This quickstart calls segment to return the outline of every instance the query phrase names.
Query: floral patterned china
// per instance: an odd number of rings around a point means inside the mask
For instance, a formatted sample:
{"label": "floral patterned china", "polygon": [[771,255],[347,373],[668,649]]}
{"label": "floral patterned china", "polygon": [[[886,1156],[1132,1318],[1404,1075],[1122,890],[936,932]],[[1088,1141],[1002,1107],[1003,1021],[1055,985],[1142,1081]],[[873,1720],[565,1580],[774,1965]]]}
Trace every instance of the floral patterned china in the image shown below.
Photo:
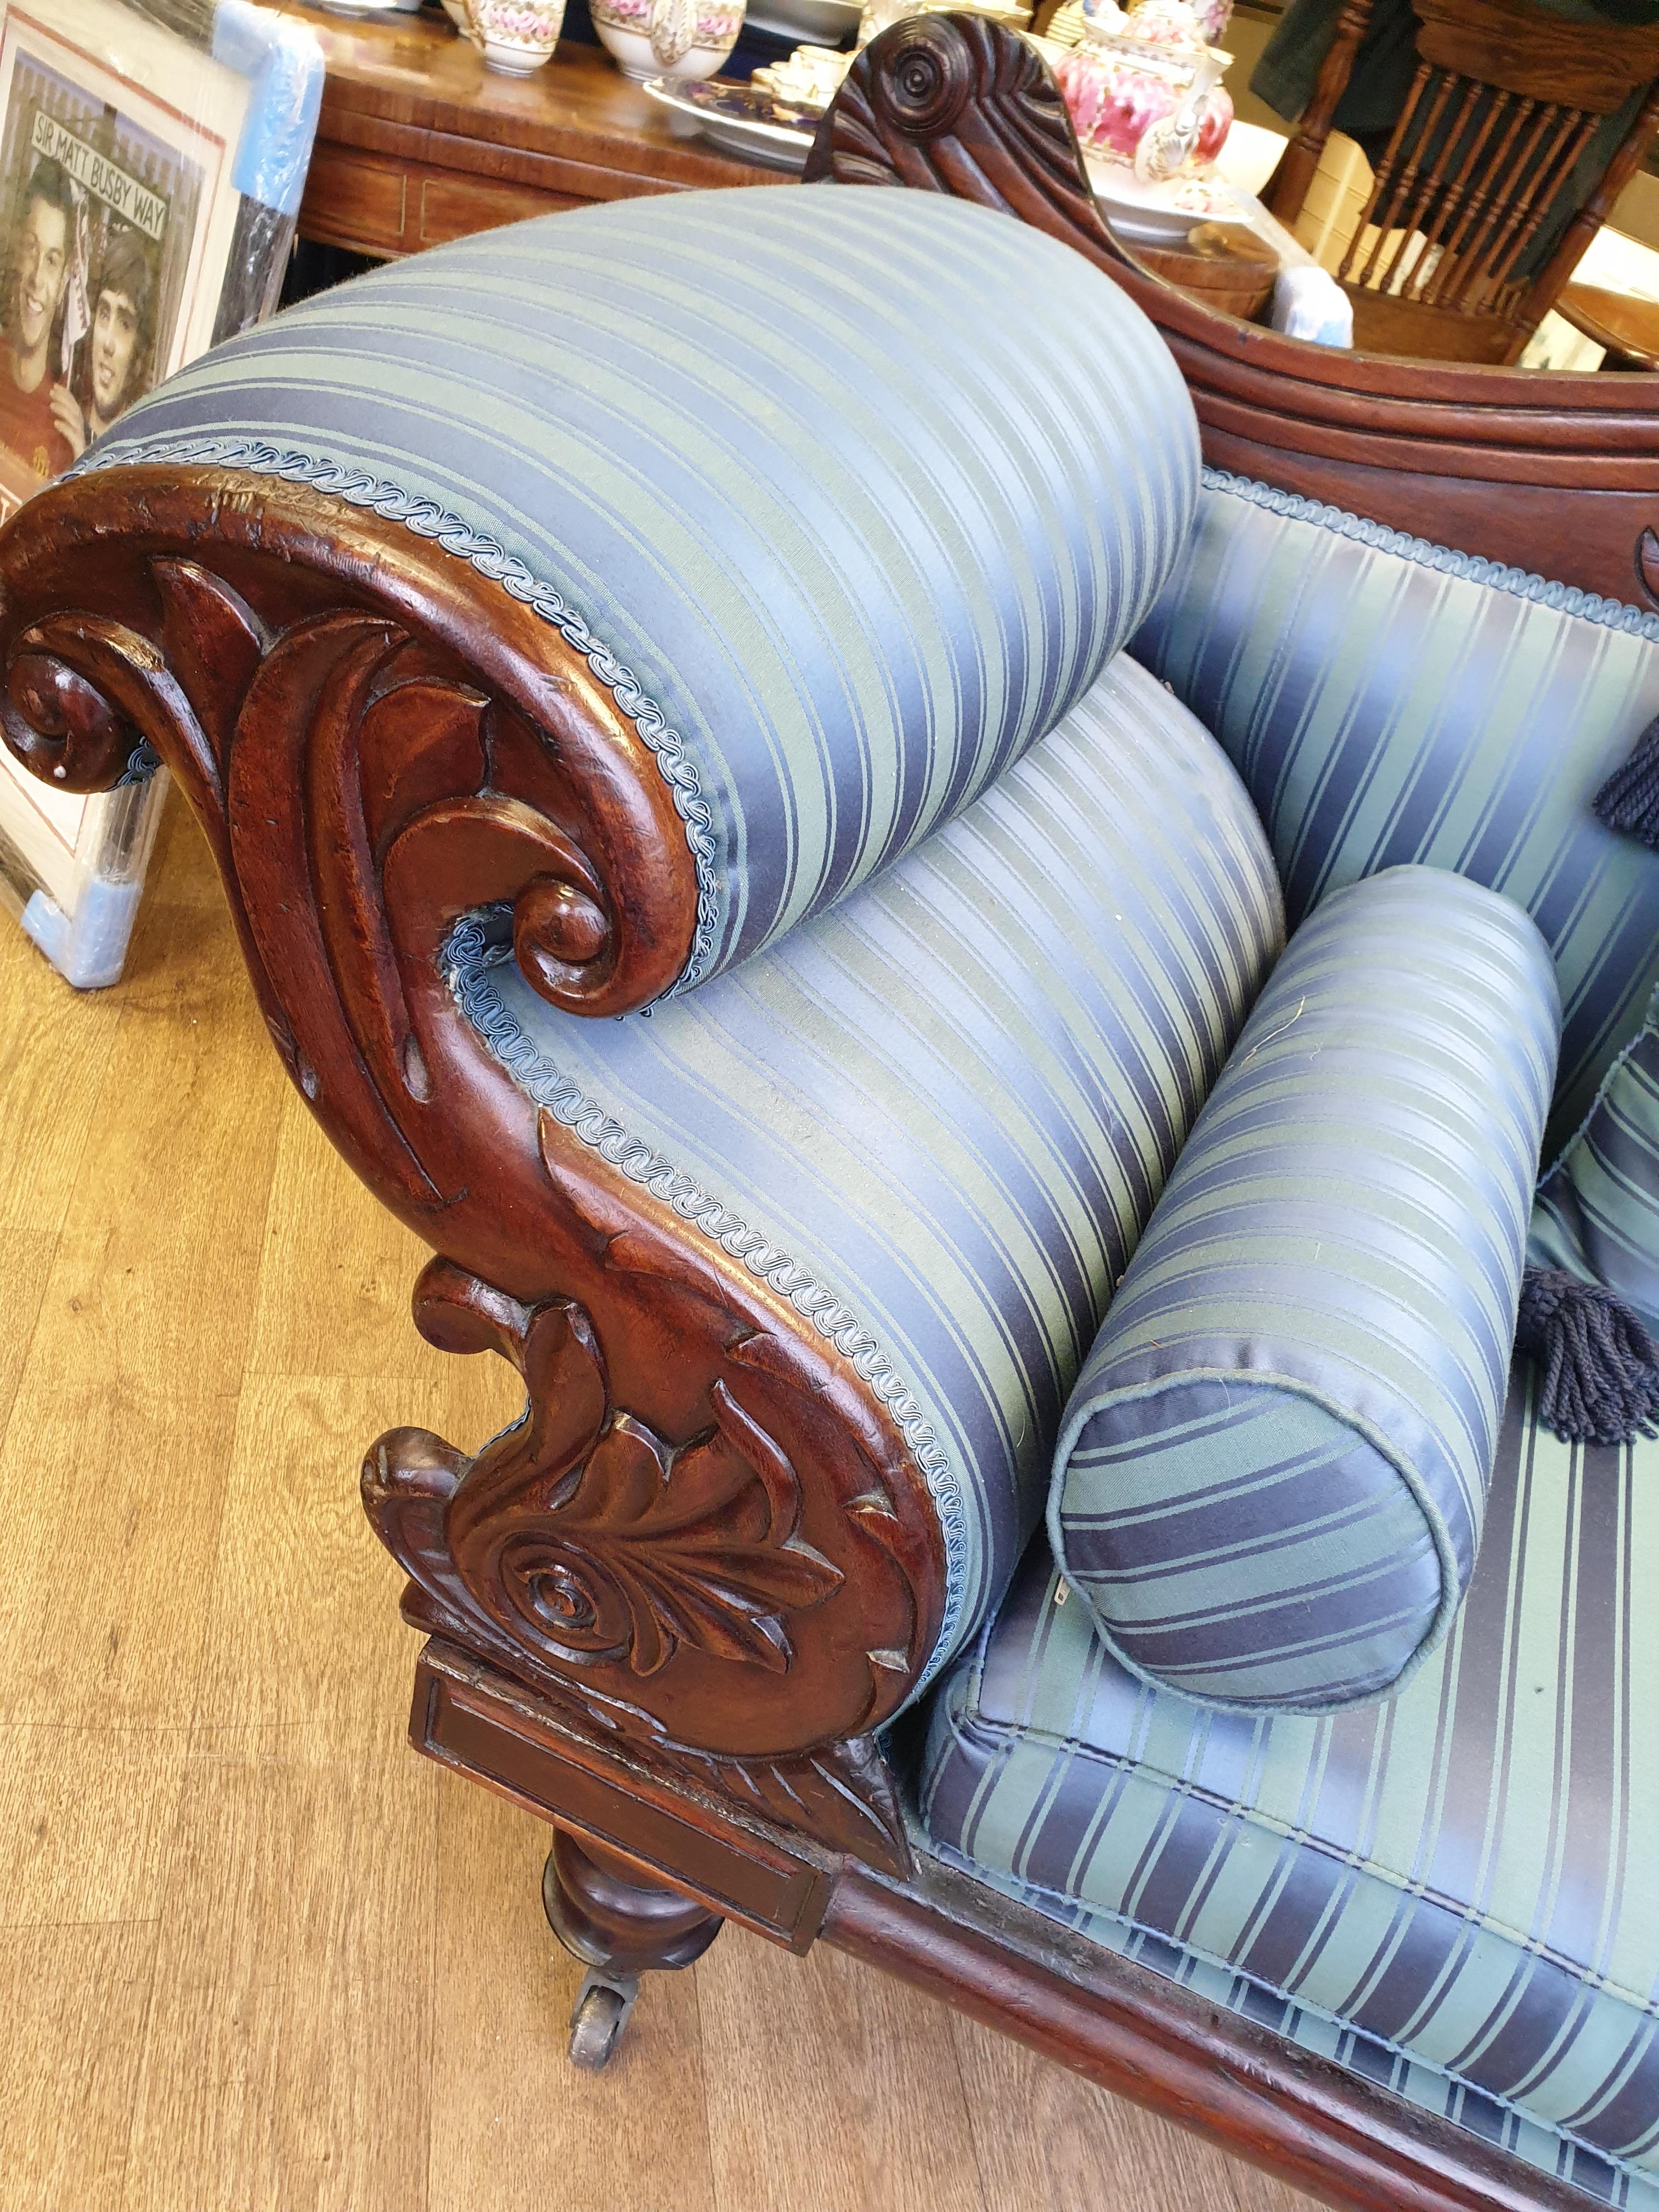
{"label": "floral patterned china", "polygon": [[465,34],[483,55],[486,66],[504,74],[526,76],[545,64],[555,52],[562,24],[565,0],[465,0]]}
{"label": "floral patterned china", "polygon": [[625,76],[641,84],[656,78],[699,80],[709,78],[727,59],[744,20],[744,0],[591,0],[591,15],[599,37]]}

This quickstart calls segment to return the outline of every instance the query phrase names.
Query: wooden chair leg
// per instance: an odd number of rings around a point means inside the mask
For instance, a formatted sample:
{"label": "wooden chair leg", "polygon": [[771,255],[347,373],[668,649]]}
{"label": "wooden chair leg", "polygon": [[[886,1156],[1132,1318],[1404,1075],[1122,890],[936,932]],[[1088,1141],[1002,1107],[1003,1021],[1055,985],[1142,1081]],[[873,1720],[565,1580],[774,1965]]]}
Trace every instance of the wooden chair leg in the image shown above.
{"label": "wooden chair leg", "polygon": [[543,1901],[549,1923],[564,1947],[588,1967],[571,2014],[569,2052],[573,2063],[586,2070],[599,2070],[615,2055],[637,1996],[640,1977],[646,1972],[678,1969],[690,1964],[709,1947],[722,1924],[720,1917],[647,1876],[621,1854],[559,1827],[544,1869]]}

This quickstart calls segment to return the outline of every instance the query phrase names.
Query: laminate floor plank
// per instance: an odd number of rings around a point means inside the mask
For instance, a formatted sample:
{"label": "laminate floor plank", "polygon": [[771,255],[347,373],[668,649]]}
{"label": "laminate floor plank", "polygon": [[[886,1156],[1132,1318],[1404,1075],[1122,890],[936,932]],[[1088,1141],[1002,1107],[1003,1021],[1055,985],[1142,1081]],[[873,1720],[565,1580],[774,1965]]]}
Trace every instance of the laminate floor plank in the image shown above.
{"label": "laminate floor plank", "polygon": [[952,2014],[951,2024],[970,2112],[987,2212],[1139,2212],[1149,2207],[1200,2207],[1224,2212],[1316,2212],[1312,2201],[1139,2106],[1105,2091],[961,2014]]}
{"label": "laminate floor plank", "polygon": [[219,2212],[420,2212],[428,2203],[426,2122],[431,2059],[429,1982],[434,1855],[434,1773],[397,1747],[384,1753],[353,1749],[331,1763],[289,1753],[283,1729],[262,1726],[198,1731],[180,1794],[126,2170],[124,2212],[199,2207]]}
{"label": "laminate floor plank", "polygon": [[64,1927],[114,1922],[155,1922],[167,1909],[167,1856],[190,1742],[186,1729],[64,1727],[42,1723],[0,1724],[0,1928]]}
{"label": "laminate floor plank", "polygon": [[248,1378],[243,1388],[232,1448],[194,1717],[198,1729],[253,1725],[284,1737],[289,1755],[337,1758],[356,1749],[388,1755],[404,1741],[411,1666],[418,1640],[400,1626],[397,1610],[404,1577],[370,1531],[358,1500],[358,1474],[362,1449],[386,1421],[388,1399],[396,1399],[400,1419],[441,1423],[447,1402],[432,1383],[386,1385],[331,1376]]}
{"label": "laminate floor plank", "polygon": [[0,2212],[1283,2212],[1303,2201],[859,1964],[823,1949],[802,1961],[730,1929],[692,1970],[648,1981],[623,2053],[597,2078],[568,2066],[565,2024],[581,1974],[550,1935],[538,1901],[547,1831],[516,1808],[413,1756],[404,1741],[416,1638],[397,1620],[400,1577],[360,1517],[357,1466],[381,1429],[418,1422],[472,1450],[520,1409],[522,1387],[501,1361],[440,1355],[417,1338],[407,1306],[426,1249],[364,1193],[317,1133],[270,1050],[199,834],[173,808],[124,983],[93,998],[71,995],[15,933],[0,929],[0,1068],[12,1141],[0,1152],[0,1255],[12,1292],[0,1375],[0,1969],[12,2081],[0,2109]]}
{"label": "laminate floor plank", "polygon": [[3,1173],[0,1173],[0,1266],[6,1285],[7,1326],[0,1334],[0,1434],[9,1416],[56,1254],[58,1235],[76,1187],[120,1015],[119,1001],[107,994],[72,992],[9,918],[0,915],[0,1097],[4,1103]]}
{"label": "laminate floor plank", "polygon": [[[96,1085],[88,1127],[0,1445],[0,1626],[9,1662],[0,1683],[0,1721],[174,1726],[190,1721],[222,1494],[260,1261],[280,1098],[264,1027],[236,957],[228,916],[210,927],[194,903],[174,904],[164,886],[144,915],[139,980],[120,990],[118,1018]],[[21,986],[49,1006],[66,988],[43,967]],[[85,1018],[102,1029],[117,993],[88,1006]]]}
{"label": "laminate floor plank", "polygon": [[423,1344],[410,1316],[410,1293],[430,1252],[413,1233],[367,1197],[362,1187],[325,1139],[299,1094],[285,1085],[264,1255],[249,1352],[250,1368],[261,1374],[357,1376],[383,1382],[458,1365]]}
{"label": "laminate floor plank", "polygon": [[[0,1226],[24,1225],[55,1235],[71,1195],[96,1111],[99,1085],[119,1024],[124,1000],[121,992],[75,993],[7,916],[0,928],[0,1095],[5,1101],[5,1173],[0,1180]],[[143,936],[134,946],[134,964],[143,958],[155,935],[147,915]]]}
{"label": "laminate floor plank", "polygon": [[0,1930],[0,2008],[6,2031],[6,2094],[0,2100],[0,2212],[108,2212],[121,2203],[143,2023],[149,1996],[156,1928],[153,1923],[120,1923]]}
{"label": "laminate floor plank", "polygon": [[697,1978],[719,2212],[984,2212],[971,2127],[945,2008],[923,1994],[823,1946],[799,1959],[740,1930],[726,1928],[693,1970]]}
{"label": "laminate floor plank", "polygon": [[[568,2021],[583,1972],[553,1938],[540,1906],[539,1880],[550,1839],[544,1826],[471,1783],[438,1774],[440,1838],[436,1951],[433,1984],[437,2022],[431,2124],[430,2202],[434,2212],[495,2212],[554,2205],[568,2212],[724,2212],[713,2185],[707,2071],[697,1967],[647,1978],[625,2042],[610,2066],[596,2076],[572,2068],[565,2054]],[[750,2197],[746,2212],[774,2212],[774,2199]]]}

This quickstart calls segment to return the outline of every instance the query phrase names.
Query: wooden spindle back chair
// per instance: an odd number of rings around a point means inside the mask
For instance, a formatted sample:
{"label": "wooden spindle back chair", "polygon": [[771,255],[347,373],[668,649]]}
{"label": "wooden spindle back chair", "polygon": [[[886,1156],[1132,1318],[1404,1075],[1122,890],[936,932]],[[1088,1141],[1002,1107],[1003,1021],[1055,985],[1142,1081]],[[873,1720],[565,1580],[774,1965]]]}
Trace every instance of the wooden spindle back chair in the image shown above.
{"label": "wooden spindle back chair", "polygon": [[[1659,122],[1659,27],[1577,22],[1516,0],[1411,0],[1419,21],[1415,79],[1380,162],[1358,226],[1336,274],[1354,301],[1356,346],[1389,354],[1495,364],[1516,361],[1647,150]],[[1310,105],[1267,191],[1271,211],[1288,225],[1299,212],[1370,17],[1370,0],[1348,0]],[[1649,93],[1588,198],[1539,264],[1552,215],[1606,121],[1644,86]]]}

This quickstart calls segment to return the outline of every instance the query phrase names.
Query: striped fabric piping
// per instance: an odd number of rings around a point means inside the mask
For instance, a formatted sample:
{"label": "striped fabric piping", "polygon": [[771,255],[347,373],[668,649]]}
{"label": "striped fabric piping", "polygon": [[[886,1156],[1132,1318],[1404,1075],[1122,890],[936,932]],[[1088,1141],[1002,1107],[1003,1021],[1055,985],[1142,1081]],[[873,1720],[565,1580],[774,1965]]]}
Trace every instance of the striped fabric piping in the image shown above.
{"label": "striped fabric piping", "polygon": [[842,1302],[764,1234],[749,1224],[649,1144],[630,1133],[548,1058],[522,1029],[489,980],[489,969],[511,959],[510,946],[491,944],[480,915],[465,915],[453,927],[440,957],[442,969],[459,1011],[526,1094],[614,1166],[665,1203],[796,1307],[847,1359],[884,1405],[925,1480],[939,1513],[946,1559],[945,1605],[939,1638],[912,1694],[918,1694],[933,1680],[960,1626],[965,1575],[965,1529],[960,1483],[947,1454],[887,1352]]}
{"label": "striped fabric piping", "polygon": [[1659,643],[1659,615],[1514,567],[1447,548],[1333,506],[1206,465],[1201,471],[1205,489],[1231,493],[1274,514],[1310,522],[1376,550],[1394,554],[1433,570],[1480,583],[1527,600]]}
{"label": "striped fabric piping", "polygon": [[494,539],[428,498],[410,494],[386,479],[323,459],[240,437],[166,435],[103,455],[95,450],[67,473],[73,477],[108,467],[158,464],[240,469],[304,486],[374,512],[466,561],[554,627],[584,659],[640,732],[672,793],[696,866],[700,897],[693,944],[684,968],[667,994],[691,988],[699,979],[712,951],[721,908],[712,817],[696,764],[659,706],[563,596]]}

